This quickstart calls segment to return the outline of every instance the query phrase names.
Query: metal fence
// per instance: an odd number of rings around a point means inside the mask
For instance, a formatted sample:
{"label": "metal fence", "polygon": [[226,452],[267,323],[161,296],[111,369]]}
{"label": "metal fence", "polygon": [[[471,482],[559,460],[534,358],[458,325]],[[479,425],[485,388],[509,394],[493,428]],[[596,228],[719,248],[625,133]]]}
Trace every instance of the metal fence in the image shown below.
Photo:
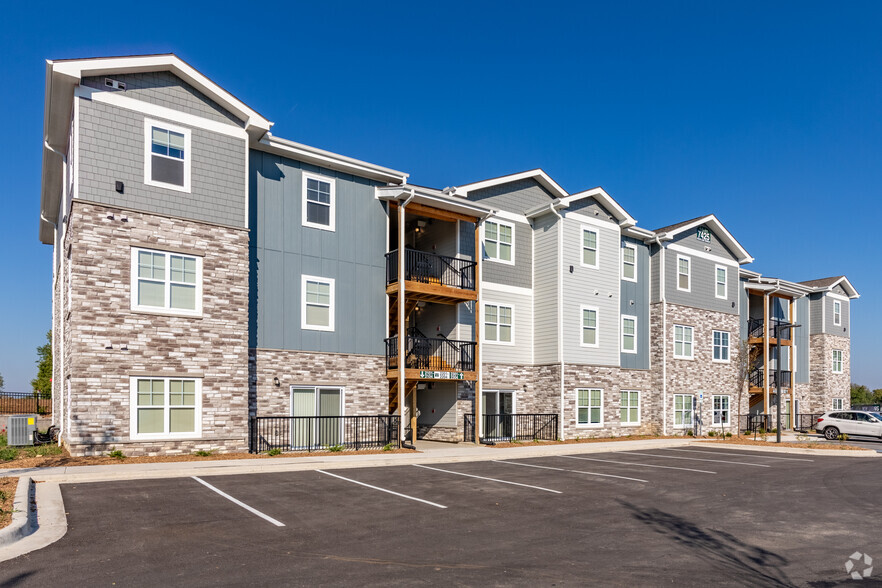
{"label": "metal fence", "polygon": [[314,451],[329,450],[334,451],[372,449],[381,449],[391,443],[397,446],[399,437],[399,417],[395,415],[378,415],[376,416],[331,416],[297,417],[276,416],[268,417],[250,417],[249,422],[249,452],[256,453],[277,449],[284,451]]}
{"label": "metal fence", "polygon": [[[493,442],[547,440],[553,441],[559,439],[558,414],[522,413],[513,414],[483,414],[483,424],[481,442],[488,443]],[[475,414],[466,414],[464,420],[464,440],[473,442],[475,438],[474,421],[475,423]]]}
{"label": "metal fence", "polygon": [[[475,290],[475,270],[477,265],[475,261],[420,251],[412,249],[405,249],[405,280],[447,286],[462,289]],[[398,280],[398,249],[386,254],[386,274],[387,285]]]}
{"label": "metal fence", "polygon": [[[434,338],[408,335],[405,342],[406,368],[439,371],[475,371],[475,342],[454,340],[441,337]],[[386,351],[386,369],[390,370],[398,368],[398,335],[385,339]]]}
{"label": "metal fence", "polygon": [[814,431],[818,420],[822,415],[822,412],[817,414],[800,414],[796,415],[796,420],[794,430],[805,432],[810,432]]}
{"label": "metal fence", "polygon": [[0,414],[52,414],[52,397],[44,398],[39,395],[32,392],[24,392],[20,393],[12,392],[0,392]]}

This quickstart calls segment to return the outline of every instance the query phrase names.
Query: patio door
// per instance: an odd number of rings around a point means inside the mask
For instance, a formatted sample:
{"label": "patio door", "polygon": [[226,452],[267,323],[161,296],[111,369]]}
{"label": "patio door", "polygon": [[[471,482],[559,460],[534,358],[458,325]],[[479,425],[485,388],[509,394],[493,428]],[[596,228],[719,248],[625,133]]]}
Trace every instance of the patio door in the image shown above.
{"label": "patio door", "polygon": [[515,436],[513,416],[514,412],[514,395],[512,391],[494,390],[488,390],[483,393],[484,405],[484,415],[490,415],[484,418],[485,428],[483,432],[485,438],[507,439]]}
{"label": "patio door", "polygon": [[342,417],[342,389],[333,387],[291,387],[291,415],[295,417],[311,417],[293,419],[291,431],[292,449],[305,448],[327,447],[342,444],[342,419],[334,417]]}

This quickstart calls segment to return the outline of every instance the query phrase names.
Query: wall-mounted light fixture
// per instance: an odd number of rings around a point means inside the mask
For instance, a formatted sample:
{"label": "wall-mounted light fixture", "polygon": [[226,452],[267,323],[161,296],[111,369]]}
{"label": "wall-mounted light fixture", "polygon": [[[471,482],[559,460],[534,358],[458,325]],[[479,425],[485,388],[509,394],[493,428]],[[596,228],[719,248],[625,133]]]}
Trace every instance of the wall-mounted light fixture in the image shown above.
{"label": "wall-mounted light fixture", "polygon": [[280,381],[278,377],[274,377],[273,380],[273,382],[274,386],[279,387],[280,385]]}

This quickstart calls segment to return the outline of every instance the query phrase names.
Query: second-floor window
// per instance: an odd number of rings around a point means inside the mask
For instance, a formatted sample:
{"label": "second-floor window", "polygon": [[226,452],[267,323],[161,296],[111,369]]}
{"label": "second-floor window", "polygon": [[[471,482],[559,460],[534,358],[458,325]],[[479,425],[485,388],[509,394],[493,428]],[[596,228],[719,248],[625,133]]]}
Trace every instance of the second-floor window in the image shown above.
{"label": "second-floor window", "polygon": [[726,299],[727,297],[727,268],[722,266],[717,265],[715,268],[715,298]]}
{"label": "second-floor window", "polygon": [[484,323],[484,338],[486,342],[507,343],[513,343],[512,325],[513,308],[510,306],[491,304],[485,304]]}
{"label": "second-floor window", "polygon": [[674,357],[684,359],[693,359],[693,326],[674,325]]}
{"label": "second-floor window", "polygon": [[832,369],[833,373],[843,373],[843,351],[835,349],[832,352]]}
{"label": "second-floor window", "polygon": [[334,331],[335,319],[335,283],[334,279],[312,276],[302,275],[302,321],[301,328],[308,330]]}
{"label": "second-floor window", "polygon": [[302,190],[303,194],[302,211],[302,225],[309,227],[332,231],[335,231],[335,179],[303,172]]}
{"label": "second-floor window", "polygon": [[581,346],[597,347],[599,342],[598,331],[598,309],[587,307],[581,307],[582,321],[582,337]]}
{"label": "second-floor window", "polygon": [[165,123],[146,119],[145,124],[145,184],[186,192],[190,192],[190,147],[191,137],[190,130]]}
{"label": "second-floor window", "polygon": [[498,221],[486,221],[484,225],[484,244],[486,259],[508,263],[513,263],[514,259],[513,250],[513,244],[514,226]]}
{"label": "second-floor window", "polygon": [[629,281],[637,281],[637,250],[636,246],[629,244],[624,244],[622,250],[622,279]]}
{"label": "second-floor window", "polygon": [[691,262],[690,258],[682,256],[677,256],[677,289],[683,291],[690,291],[691,281]]}
{"label": "second-floor window", "polygon": [[834,316],[833,314],[834,321],[834,325],[839,326],[841,325],[841,301],[833,301]]}
{"label": "second-floor window", "polygon": [[633,316],[622,315],[622,346],[621,351],[624,353],[637,353],[637,345],[636,347],[637,337],[636,330],[637,318]]}
{"label": "second-floor window", "polygon": [[202,315],[202,258],[198,256],[138,248],[132,248],[131,308],[135,310],[150,311],[193,316]]}
{"label": "second-floor window", "polygon": [[713,360],[721,362],[729,362],[729,332],[713,330]]}
{"label": "second-floor window", "polygon": [[598,268],[598,235],[596,231],[586,228],[582,228],[582,265],[587,267]]}

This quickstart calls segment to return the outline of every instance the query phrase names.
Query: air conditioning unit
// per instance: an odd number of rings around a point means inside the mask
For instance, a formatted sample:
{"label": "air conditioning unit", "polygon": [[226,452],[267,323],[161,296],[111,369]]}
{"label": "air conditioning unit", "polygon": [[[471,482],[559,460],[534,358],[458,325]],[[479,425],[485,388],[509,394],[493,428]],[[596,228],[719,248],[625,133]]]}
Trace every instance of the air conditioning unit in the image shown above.
{"label": "air conditioning unit", "polygon": [[9,416],[7,422],[7,434],[8,438],[7,442],[9,446],[18,446],[33,445],[33,434],[37,427],[37,415],[33,414],[31,415],[19,415]]}

